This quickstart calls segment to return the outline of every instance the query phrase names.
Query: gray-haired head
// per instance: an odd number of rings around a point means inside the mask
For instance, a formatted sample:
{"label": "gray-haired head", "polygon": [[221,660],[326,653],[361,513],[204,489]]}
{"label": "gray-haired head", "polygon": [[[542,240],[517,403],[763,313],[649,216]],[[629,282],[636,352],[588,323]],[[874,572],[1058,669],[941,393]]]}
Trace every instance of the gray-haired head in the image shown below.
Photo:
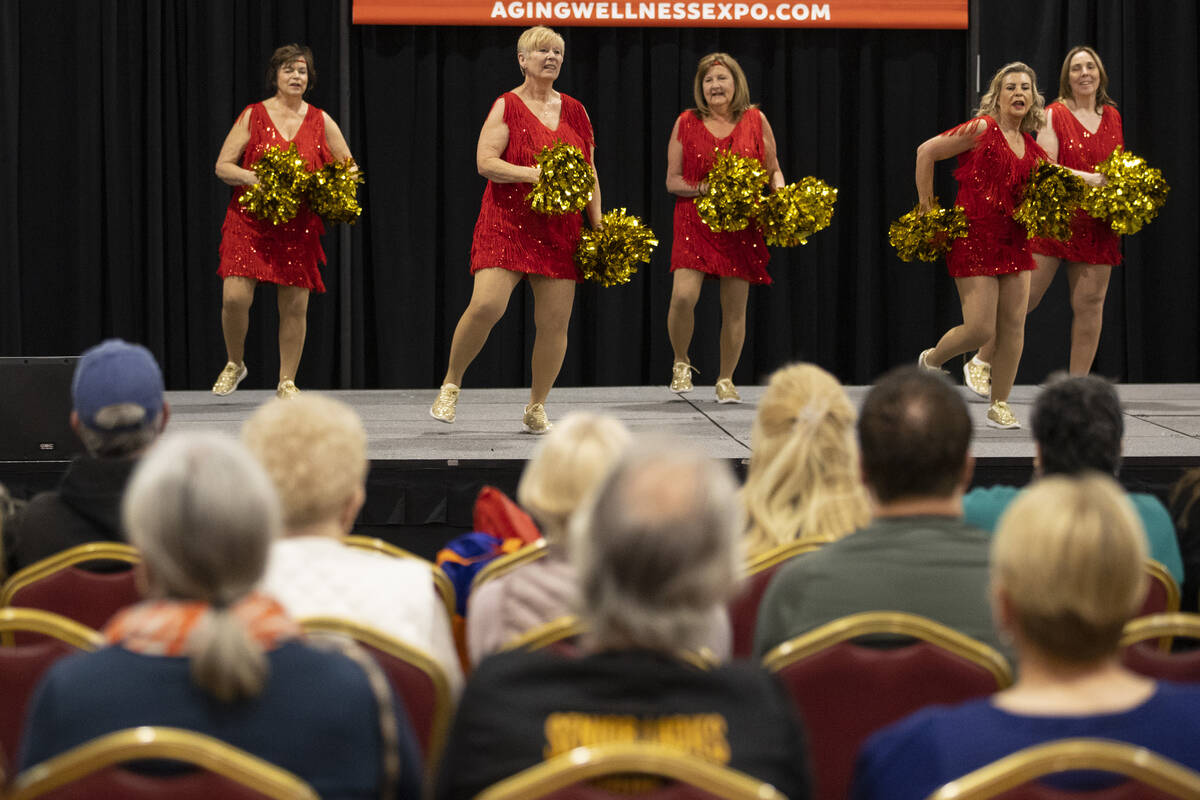
{"label": "gray-haired head", "polygon": [[672,440],[662,439],[637,445],[620,460],[583,509],[572,519],[570,552],[580,577],[582,612],[600,648],[643,648],[671,651],[701,648],[715,612],[735,592],[740,574],[740,534],[744,522],[730,468]]}

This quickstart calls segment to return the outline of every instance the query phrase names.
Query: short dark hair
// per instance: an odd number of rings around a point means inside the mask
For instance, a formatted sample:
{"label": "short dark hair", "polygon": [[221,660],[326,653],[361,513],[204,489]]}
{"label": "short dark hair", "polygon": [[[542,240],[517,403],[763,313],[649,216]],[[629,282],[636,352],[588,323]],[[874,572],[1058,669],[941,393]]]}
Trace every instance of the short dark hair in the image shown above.
{"label": "short dark hair", "polygon": [[1052,377],[1034,402],[1031,418],[1033,437],[1040,447],[1042,475],[1065,474],[1072,475],[1091,470],[1115,476],[1120,466],[1123,429],[1123,412],[1113,384],[1104,378],[1093,376],[1068,376],[1060,374]]}
{"label": "short dark hair", "polygon": [[293,43],[281,46],[275,50],[268,64],[265,84],[267,95],[274,95],[277,90],[277,75],[280,68],[302,58],[307,65],[308,80],[305,93],[311,90],[316,84],[317,73],[311,49],[303,45]]}
{"label": "short dark hair", "polygon": [[959,485],[968,456],[972,427],[965,402],[953,385],[940,374],[907,366],[894,369],[880,378],[868,394],[860,411],[858,430],[864,479],[878,500],[885,502],[907,497],[949,497]]}

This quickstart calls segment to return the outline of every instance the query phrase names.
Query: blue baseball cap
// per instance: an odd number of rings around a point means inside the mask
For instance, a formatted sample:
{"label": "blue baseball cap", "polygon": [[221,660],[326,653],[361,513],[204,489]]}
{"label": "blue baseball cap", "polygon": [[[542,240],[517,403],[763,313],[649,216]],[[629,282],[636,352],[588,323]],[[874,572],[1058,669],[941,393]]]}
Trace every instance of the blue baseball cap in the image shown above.
{"label": "blue baseball cap", "polygon": [[146,347],[114,338],[105,341],[85,351],[79,359],[72,382],[73,407],[83,425],[94,430],[112,431],[137,429],[152,423],[162,412],[164,387],[162,373],[154,357]]}

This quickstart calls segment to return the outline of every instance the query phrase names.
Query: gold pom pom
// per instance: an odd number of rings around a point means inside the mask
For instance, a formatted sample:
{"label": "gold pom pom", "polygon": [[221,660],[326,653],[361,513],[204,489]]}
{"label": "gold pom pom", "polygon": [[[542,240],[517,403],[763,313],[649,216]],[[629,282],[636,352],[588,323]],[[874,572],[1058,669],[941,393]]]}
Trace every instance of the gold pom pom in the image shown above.
{"label": "gold pom pom", "polygon": [[951,208],[941,208],[935,197],[931,210],[923,213],[919,204],[895,221],[889,226],[889,241],[902,261],[909,262],[916,260],[931,262],[949,250],[954,239],[966,236],[968,227],[964,209],[956,205]]}
{"label": "gold pom pom", "polygon": [[1093,187],[1082,201],[1082,207],[1092,217],[1107,221],[1116,233],[1124,235],[1135,233],[1154,218],[1165,201],[1169,188],[1160,170],[1148,166],[1142,158],[1117,148],[1111,155],[1095,167],[1095,171],[1105,175],[1107,182],[1104,186]]}
{"label": "gold pom pom", "polygon": [[274,145],[267,147],[260,158],[252,167],[258,179],[258,183],[247,188],[239,198],[239,202],[251,216],[278,225],[288,222],[295,218],[305,194],[311,173],[307,169],[307,162],[297,151],[296,144],[292,142],[285,151]]}
{"label": "gold pom pom", "polygon": [[718,149],[718,156],[707,176],[708,192],[696,199],[695,205],[700,218],[713,231],[737,231],[745,229],[756,214],[764,192],[769,184],[769,177],[762,164],[755,159]]}
{"label": "gold pom pom", "polygon": [[556,215],[577,212],[585,208],[591,199],[595,181],[594,172],[580,149],[559,140],[554,145],[544,147],[535,159],[541,167],[540,178],[526,198],[533,210],[546,215]]}
{"label": "gold pom pom", "polygon": [[354,224],[363,211],[357,201],[357,193],[358,185],[364,182],[364,175],[351,157],[341,162],[331,162],[319,170],[311,174],[308,190],[308,202],[313,211],[330,224],[341,223]]}
{"label": "gold pom pom", "polygon": [[638,217],[627,214],[625,207],[605,213],[602,217],[602,229],[585,229],[575,255],[575,261],[583,278],[607,287],[628,283],[636,272],[638,262],[649,263],[651,253],[658,243],[653,233]]}
{"label": "gold pom pom", "polygon": [[1078,207],[1086,192],[1086,186],[1080,178],[1064,167],[1045,161],[1040,161],[1025,188],[1022,201],[1012,215],[1015,220],[1025,227],[1030,237],[1047,237],[1062,241],[1068,240],[1071,236],[1071,225]]}
{"label": "gold pom pom", "polygon": [[787,247],[806,244],[806,238],[830,225],[837,196],[837,189],[817,178],[809,176],[799,181],[779,188],[762,200],[755,220],[761,230],[768,245]]}

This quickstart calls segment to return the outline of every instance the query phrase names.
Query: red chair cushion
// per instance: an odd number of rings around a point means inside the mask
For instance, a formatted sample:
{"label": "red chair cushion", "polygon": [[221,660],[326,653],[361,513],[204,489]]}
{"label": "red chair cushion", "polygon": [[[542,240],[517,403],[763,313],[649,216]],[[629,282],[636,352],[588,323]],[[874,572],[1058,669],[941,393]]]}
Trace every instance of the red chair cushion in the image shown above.
{"label": "red chair cushion", "polygon": [[0,647],[0,742],[7,765],[16,765],[19,760],[20,742],[28,703],[43,674],[57,660],[78,651],[70,645],[55,639],[44,639],[36,643],[9,647]]}
{"label": "red chair cushion", "polygon": [[1157,638],[1137,643],[1124,649],[1122,656],[1123,663],[1128,668],[1143,675],[1157,679],[1185,683],[1200,683],[1200,650],[1193,650],[1175,653],[1164,652],[1157,649]]}
{"label": "red chair cushion", "polygon": [[[69,567],[26,586],[16,592],[11,601],[12,606],[40,609],[62,615],[94,629],[100,630],[117,611],[142,599],[136,587],[133,569],[110,573],[97,573],[74,567]],[[43,638],[35,634],[18,633],[14,639],[18,642],[39,641]]]}
{"label": "red chair cushion", "polygon": [[843,800],[848,794],[855,758],[863,741],[873,732],[925,706],[938,703],[954,703],[991,694],[997,690],[996,678],[985,668],[926,642],[888,649],[862,646],[849,642],[843,642],[783,668],[778,673],[794,701],[807,730],[814,771],[815,797]]}
{"label": "red chair cushion", "polygon": [[474,530],[491,534],[505,540],[516,538],[527,544],[534,543],[543,537],[532,518],[503,492],[493,486],[485,486],[480,492],[475,504],[473,514]]}
{"label": "red chair cushion", "polygon": [[733,658],[752,658],[754,638],[758,610],[767,587],[775,572],[788,561],[784,561],[764,569],[747,577],[738,593],[729,603],[727,607],[731,625],[731,649]]}
{"label": "red chair cushion", "polygon": [[113,766],[96,772],[41,795],[44,800],[160,800],[165,797],[175,800],[263,800],[269,796],[217,774],[202,770],[190,771],[182,774],[160,775],[143,774]]}
{"label": "red chair cushion", "polygon": [[408,662],[365,643],[360,642],[385,673],[394,691],[403,701],[413,731],[423,756],[428,755],[436,714],[436,696],[433,683],[428,674]]}

